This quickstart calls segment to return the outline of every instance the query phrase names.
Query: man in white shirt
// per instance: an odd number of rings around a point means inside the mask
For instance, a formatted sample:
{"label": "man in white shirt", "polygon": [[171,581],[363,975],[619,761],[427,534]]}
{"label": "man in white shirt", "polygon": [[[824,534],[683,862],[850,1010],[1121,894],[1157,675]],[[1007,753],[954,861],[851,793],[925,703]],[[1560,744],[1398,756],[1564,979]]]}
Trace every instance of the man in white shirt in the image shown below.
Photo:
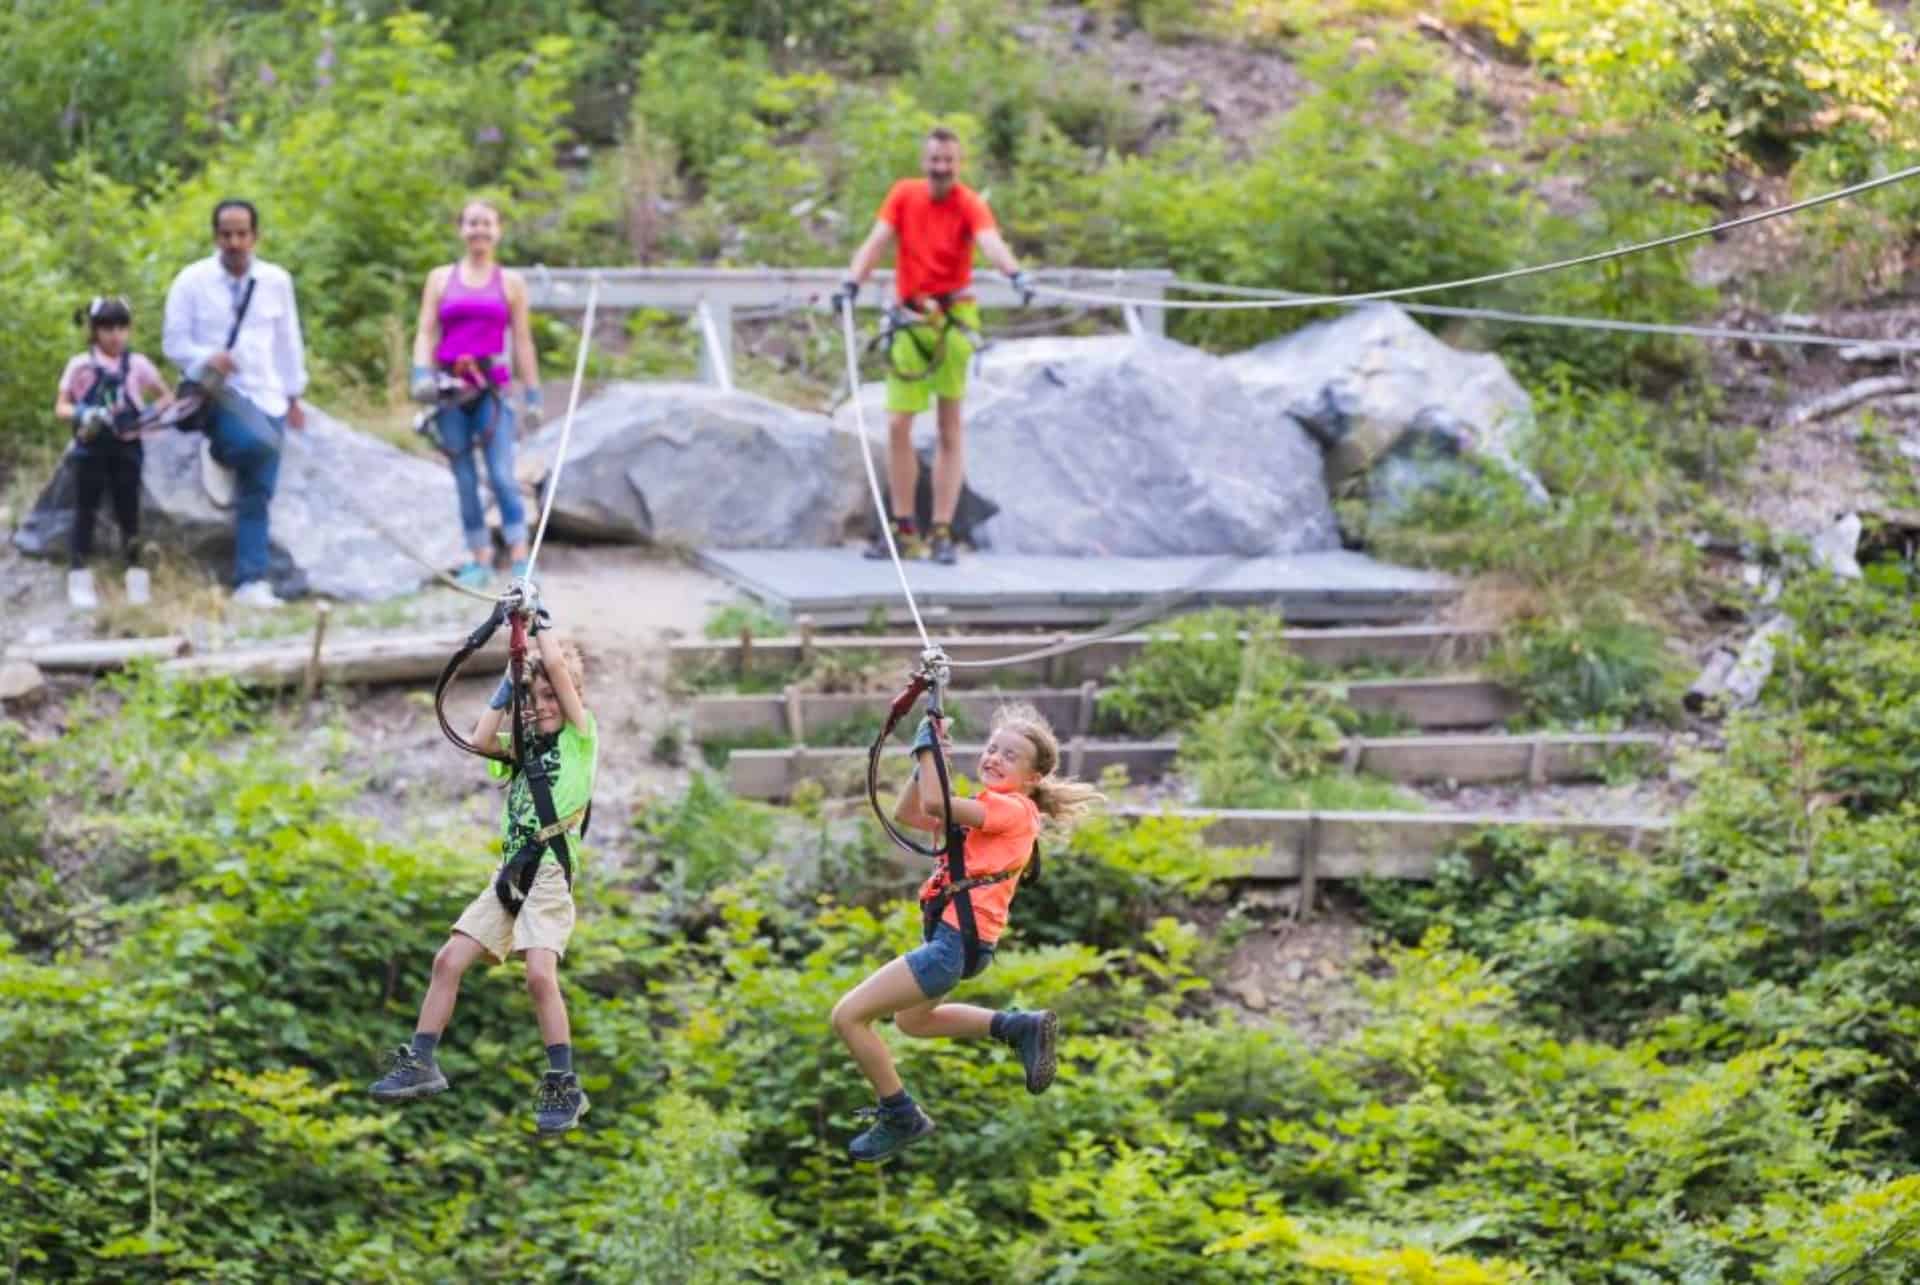
{"label": "man in white shirt", "polygon": [[[304,429],[304,409],[299,401],[308,383],[292,278],[284,269],[253,256],[258,233],[258,212],[248,200],[224,199],[216,205],[212,220],[216,254],[180,270],[167,293],[162,341],[164,352],[190,378],[220,387],[208,433],[214,459],[233,471],[235,522],[234,602],[268,608],[280,604],[269,583],[269,508],[276,486],[284,428]],[[246,311],[230,348],[226,342],[244,300]]]}

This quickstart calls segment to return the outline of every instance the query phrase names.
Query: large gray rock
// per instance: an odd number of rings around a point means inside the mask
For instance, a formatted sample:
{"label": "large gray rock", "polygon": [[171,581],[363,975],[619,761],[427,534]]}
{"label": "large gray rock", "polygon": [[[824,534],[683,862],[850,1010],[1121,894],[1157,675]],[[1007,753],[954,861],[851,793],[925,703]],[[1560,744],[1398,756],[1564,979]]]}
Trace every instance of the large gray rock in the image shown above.
{"label": "large gray rock", "polygon": [[[843,541],[870,504],[856,442],[821,414],[808,414],[755,395],[699,384],[619,383],[606,388],[578,409],[554,504],[551,531],[580,538],[738,548],[826,545]],[[550,478],[563,426],[556,420],[525,446],[528,474]]]}
{"label": "large gray rock", "polygon": [[[464,558],[452,475],[442,463],[409,454],[308,407],[306,430],[288,432],[270,516],[270,580],[283,595],[310,593],[346,600],[384,600],[418,590],[431,573],[399,548],[398,540],[433,567],[453,567]],[[200,481],[200,435],[168,432],[146,441],[143,470],[142,530],[148,538],[186,551],[223,582],[232,574],[233,514],[212,505]],[[66,556],[75,499],[75,470],[69,453],[14,536],[15,545],[30,555]],[[103,505],[97,528],[99,549],[117,548],[110,505]]]}
{"label": "large gray rock", "polygon": [[1391,303],[1364,306],[1226,359],[1226,364],[1267,412],[1305,425],[1326,452],[1326,479],[1337,494],[1364,489],[1377,507],[1396,508],[1410,493],[1459,472],[1461,459],[1481,458],[1516,476],[1538,500],[1547,498],[1543,486],[1518,460],[1517,451],[1533,422],[1530,399],[1496,355],[1461,352],[1438,340]]}
{"label": "large gray rock", "polygon": [[[966,438],[967,482],[1001,510],[981,527],[981,542],[1003,552],[1081,556],[1160,556],[1302,552],[1337,547],[1338,537],[1323,478],[1321,453],[1301,425],[1262,411],[1218,357],[1167,340],[1109,337],[1037,339],[996,344],[983,358],[969,386]],[[877,385],[861,390],[870,432],[884,441],[884,397]],[[851,404],[836,417],[851,428]],[[918,429],[930,440],[932,415]]]}

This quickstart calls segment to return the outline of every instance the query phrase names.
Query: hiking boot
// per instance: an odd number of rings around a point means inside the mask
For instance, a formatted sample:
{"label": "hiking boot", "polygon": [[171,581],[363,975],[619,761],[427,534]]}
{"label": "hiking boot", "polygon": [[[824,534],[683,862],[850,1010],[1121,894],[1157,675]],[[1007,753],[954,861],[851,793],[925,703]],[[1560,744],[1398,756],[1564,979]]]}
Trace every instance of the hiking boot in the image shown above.
{"label": "hiking boot", "polygon": [[547,1071],[541,1081],[536,1098],[535,1115],[538,1132],[543,1135],[553,1135],[572,1129],[589,1110],[589,1102],[574,1073]]}
{"label": "hiking boot", "polygon": [[944,534],[936,531],[929,543],[929,554],[931,561],[938,565],[951,566],[957,564],[957,555],[954,542],[950,534]]}
{"label": "hiking boot", "polygon": [[[925,559],[928,555],[928,544],[916,533],[903,533],[895,531],[894,542],[902,561]],[[888,560],[890,555],[887,542],[883,535],[876,534],[865,549],[863,556],[871,560]]]}
{"label": "hiking boot", "polygon": [[147,605],[151,600],[151,584],[149,572],[144,568],[135,566],[125,570],[125,586],[126,598],[129,604],[138,606]]}
{"label": "hiking boot", "polygon": [[851,1157],[858,1162],[878,1162],[886,1160],[910,1144],[932,1134],[936,1126],[930,1116],[916,1103],[904,1111],[898,1112],[876,1107],[862,1109],[855,1114],[861,1118],[873,1117],[876,1123],[850,1141],[848,1149]]}
{"label": "hiking boot", "polygon": [[69,571],[67,578],[67,597],[70,607],[76,610],[91,611],[97,608],[99,604],[91,570],[86,568],[74,568]]}
{"label": "hiking boot", "polygon": [[1003,1041],[1018,1052],[1025,1072],[1025,1081],[1028,1092],[1036,1095],[1045,1091],[1054,1080],[1057,1068],[1056,1049],[1058,1018],[1053,1011],[1043,1010],[1039,1012],[1020,1014],[1016,1028],[1007,1033]]}
{"label": "hiking boot", "polygon": [[476,561],[462,565],[453,577],[458,583],[466,587],[480,589],[486,588],[492,578],[490,571],[480,563]]}
{"label": "hiking boot", "polygon": [[377,1102],[390,1103],[434,1095],[448,1089],[448,1082],[434,1061],[421,1058],[410,1045],[401,1045],[393,1051],[389,1072],[370,1086],[370,1094]]}

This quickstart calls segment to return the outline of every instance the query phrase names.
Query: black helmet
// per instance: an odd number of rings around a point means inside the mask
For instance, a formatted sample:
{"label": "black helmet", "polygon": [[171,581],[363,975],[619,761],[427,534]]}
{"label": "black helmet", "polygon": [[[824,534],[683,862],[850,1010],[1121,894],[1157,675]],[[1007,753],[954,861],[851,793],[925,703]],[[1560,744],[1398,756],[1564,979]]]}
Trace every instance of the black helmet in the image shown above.
{"label": "black helmet", "polygon": [[110,327],[131,325],[132,316],[130,306],[122,296],[95,296],[84,309],[76,313],[76,320],[94,330]]}

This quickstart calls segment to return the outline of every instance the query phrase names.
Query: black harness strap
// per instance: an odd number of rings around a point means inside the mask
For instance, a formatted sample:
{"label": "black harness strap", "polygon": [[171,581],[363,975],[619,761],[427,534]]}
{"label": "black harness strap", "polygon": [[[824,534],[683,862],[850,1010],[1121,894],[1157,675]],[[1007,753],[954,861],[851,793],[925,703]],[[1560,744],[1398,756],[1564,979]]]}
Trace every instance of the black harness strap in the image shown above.
{"label": "black harness strap", "polygon": [[[952,310],[957,296],[949,293],[929,297],[937,306],[937,312],[931,317],[905,303],[889,307],[884,314],[885,322],[870,346],[869,352],[878,351],[883,355],[892,374],[903,381],[915,382],[929,378],[943,361],[949,333],[957,328],[974,346],[976,355],[985,351],[986,341],[982,335],[957,319]],[[893,357],[895,336],[905,334],[925,363],[924,369],[916,372],[903,371]],[[932,326],[937,333],[930,347],[920,333],[922,326]]]}

